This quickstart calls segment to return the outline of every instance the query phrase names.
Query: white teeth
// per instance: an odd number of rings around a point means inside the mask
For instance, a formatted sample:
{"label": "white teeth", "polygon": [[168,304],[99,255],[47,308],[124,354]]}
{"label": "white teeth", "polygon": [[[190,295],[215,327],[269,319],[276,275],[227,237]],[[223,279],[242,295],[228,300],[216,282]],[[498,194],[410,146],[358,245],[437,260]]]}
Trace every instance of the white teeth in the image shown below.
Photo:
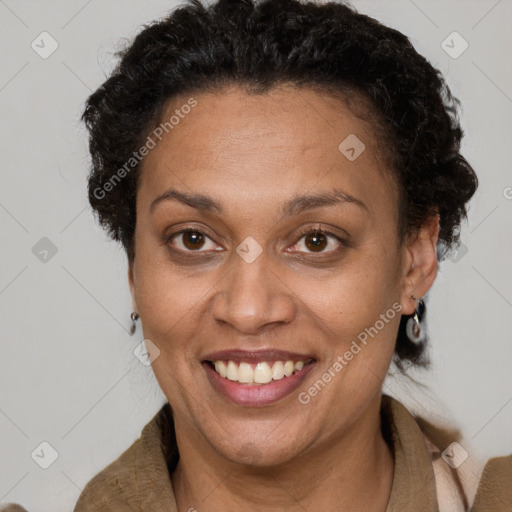
{"label": "white teeth", "polygon": [[275,380],[279,380],[283,378],[284,376],[284,366],[282,361],[279,361],[275,362],[272,368],[272,378]]}
{"label": "white teeth", "polygon": [[305,365],[305,361],[277,361],[273,363],[264,361],[259,362],[255,365],[245,362],[224,361],[218,360],[214,362],[215,371],[221,376],[230,380],[246,384],[265,384],[282,379],[290,376],[294,373],[303,369]]}
{"label": "white teeth", "polygon": [[227,375],[226,375],[229,380],[236,381],[238,380],[238,368],[236,364],[232,361],[229,361],[227,367]]}
{"label": "white teeth", "polygon": [[286,376],[291,376],[294,370],[294,363],[291,361],[286,361],[284,365],[284,375]]}
{"label": "white teeth", "polygon": [[255,381],[256,377],[255,373],[252,368],[248,363],[241,362],[238,369],[238,381],[242,383],[252,383]]}
{"label": "white teeth", "polygon": [[262,363],[258,363],[254,371],[254,382],[257,383],[264,384],[272,381],[272,371],[268,363],[264,362],[260,362]]}
{"label": "white teeth", "polygon": [[216,361],[215,364],[215,368],[216,372],[220,374],[222,377],[226,377],[227,375],[227,368],[224,362],[222,361]]}

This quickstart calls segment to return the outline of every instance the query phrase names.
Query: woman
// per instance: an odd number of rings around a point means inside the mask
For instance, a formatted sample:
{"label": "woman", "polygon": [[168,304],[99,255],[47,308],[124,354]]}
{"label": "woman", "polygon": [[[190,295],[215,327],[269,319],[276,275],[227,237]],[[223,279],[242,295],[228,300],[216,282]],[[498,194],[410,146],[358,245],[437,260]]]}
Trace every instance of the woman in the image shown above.
{"label": "woman", "polygon": [[[124,52],[115,72],[88,100],[83,117],[88,128],[93,166],[89,180],[89,200],[104,228],[123,245],[128,256],[134,327],[142,330],[152,368],[168,402],[143,430],[141,438],[86,486],[74,511],[105,510],[253,511],[302,510],[428,511],[441,510],[490,510],[484,489],[475,500],[477,481],[464,473],[464,463],[445,461],[463,457],[456,442],[409,413],[400,403],[382,393],[383,381],[393,360],[400,367],[425,364],[425,296],[436,278],[438,263],[457,242],[459,226],[477,186],[476,174],[459,151],[462,132],[457,117],[457,105],[439,72],[417,53],[404,35],[344,5],[285,1],[261,2],[222,0],[208,7],[192,0],[162,20],[147,26]],[[512,506],[504,491],[496,492],[506,508]]]}

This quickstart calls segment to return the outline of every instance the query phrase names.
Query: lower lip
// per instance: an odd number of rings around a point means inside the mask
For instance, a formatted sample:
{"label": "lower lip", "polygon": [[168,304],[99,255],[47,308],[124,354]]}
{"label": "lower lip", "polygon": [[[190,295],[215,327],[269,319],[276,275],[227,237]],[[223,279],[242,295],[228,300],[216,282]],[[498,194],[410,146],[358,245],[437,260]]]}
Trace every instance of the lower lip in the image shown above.
{"label": "lower lip", "polygon": [[278,401],[289,395],[298,388],[315,363],[313,362],[304,366],[303,369],[287,377],[265,384],[243,384],[230,380],[219,375],[206,361],[203,365],[209,380],[213,387],[225,397],[239,405],[257,407],[271,404]]}

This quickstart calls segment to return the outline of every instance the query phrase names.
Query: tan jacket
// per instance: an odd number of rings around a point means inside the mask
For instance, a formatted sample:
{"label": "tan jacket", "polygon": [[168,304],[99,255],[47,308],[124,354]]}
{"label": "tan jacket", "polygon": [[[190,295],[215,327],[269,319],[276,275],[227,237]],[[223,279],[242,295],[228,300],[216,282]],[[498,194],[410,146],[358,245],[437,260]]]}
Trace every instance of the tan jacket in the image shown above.
{"label": "tan jacket", "polygon": [[[467,460],[457,470],[453,470],[443,459],[440,451],[427,438],[412,415],[397,401],[384,394],[381,409],[383,432],[392,446],[395,462],[395,467],[391,494],[386,512],[466,512],[472,504],[471,512],[512,512],[512,456],[493,459],[487,464],[477,490],[477,485],[480,475]],[[170,405],[166,403],[143,429],[140,437],[114,461],[90,480],[79,497],[73,512],[178,512],[170,477],[179,459]],[[23,512],[22,508],[1,507],[0,511],[11,512]]]}

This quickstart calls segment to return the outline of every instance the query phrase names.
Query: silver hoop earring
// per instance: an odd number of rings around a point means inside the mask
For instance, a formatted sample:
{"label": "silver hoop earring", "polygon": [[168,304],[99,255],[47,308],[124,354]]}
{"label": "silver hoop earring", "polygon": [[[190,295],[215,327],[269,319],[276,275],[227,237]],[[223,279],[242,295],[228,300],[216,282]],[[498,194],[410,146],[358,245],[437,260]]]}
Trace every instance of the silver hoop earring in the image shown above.
{"label": "silver hoop earring", "polygon": [[411,297],[417,301],[417,305],[416,309],[414,313],[408,320],[406,324],[406,332],[409,339],[414,343],[419,343],[425,340],[426,336],[426,330],[422,328],[421,323],[425,310],[425,306],[424,301],[420,298]]}
{"label": "silver hoop earring", "polygon": [[132,336],[133,336],[135,332],[137,327],[137,323],[136,323],[139,318],[139,317],[138,313],[134,312],[132,312],[130,316],[132,321],[132,324],[130,328],[129,334]]}

